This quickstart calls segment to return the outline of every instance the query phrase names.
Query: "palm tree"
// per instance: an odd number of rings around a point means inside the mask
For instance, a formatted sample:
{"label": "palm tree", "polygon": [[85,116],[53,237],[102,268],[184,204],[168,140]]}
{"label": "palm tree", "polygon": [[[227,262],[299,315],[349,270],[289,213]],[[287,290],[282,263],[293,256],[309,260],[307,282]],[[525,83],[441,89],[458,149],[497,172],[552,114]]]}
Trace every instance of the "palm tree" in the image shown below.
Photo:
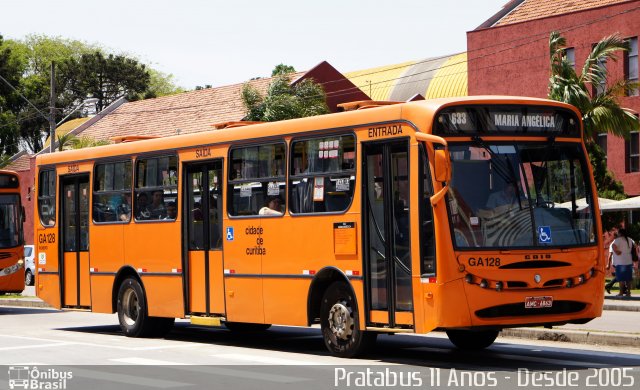
{"label": "palm tree", "polygon": [[[618,99],[624,92],[638,87],[637,83],[631,83],[627,80],[621,80],[611,83],[607,83],[608,70],[606,66],[607,62],[617,60],[616,52],[628,50],[626,42],[616,34],[604,38],[596,44],[587,58],[579,76],[565,54],[566,40],[555,30],[550,36],[549,44],[551,64],[551,75],[549,83],[549,98],[571,104],[577,107],[582,114],[585,132],[585,140],[589,143],[593,142],[597,133],[606,132],[616,136],[628,138],[629,132],[639,129],[640,123],[637,116],[631,111],[620,106]],[[603,92],[592,93],[592,86],[607,85]]]}
{"label": "palm tree", "polygon": [[109,140],[96,140],[88,136],[84,136],[78,137],[70,132],[65,134],[57,136],[58,142],[58,150],[61,151],[68,149],[80,149],[89,147],[102,146],[110,144]]}
{"label": "palm tree", "polygon": [[58,144],[58,151],[62,151],[69,146],[74,138],[75,138],[75,135],[70,132],[68,132],[68,133],[56,135],[57,140]]}
{"label": "palm tree", "polygon": [[74,137],[71,141],[71,149],[79,149],[91,147],[108,145],[111,143],[107,140],[96,140],[88,136],[83,136],[79,137]]}

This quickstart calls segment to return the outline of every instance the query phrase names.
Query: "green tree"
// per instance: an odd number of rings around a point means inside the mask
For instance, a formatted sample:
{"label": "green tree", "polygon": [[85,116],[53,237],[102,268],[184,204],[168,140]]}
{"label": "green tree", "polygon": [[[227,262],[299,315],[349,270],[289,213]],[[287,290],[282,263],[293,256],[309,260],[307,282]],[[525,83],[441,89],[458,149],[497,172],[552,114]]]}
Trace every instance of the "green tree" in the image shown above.
{"label": "green tree", "polygon": [[[566,41],[558,32],[552,32],[549,41],[551,72],[549,84],[549,98],[574,105],[581,112],[585,131],[585,140],[594,172],[594,177],[599,196],[617,200],[626,198],[623,186],[607,168],[604,152],[599,148],[594,139],[598,133],[604,132],[617,136],[628,138],[630,131],[638,130],[640,123],[637,117],[630,111],[620,106],[619,99],[625,92],[638,86],[625,80],[608,81],[607,62],[616,61],[618,52],[628,50],[626,43],[617,35],[606,37],[596,44],[587,58],[579,75],[568,60],[565,53]],[[619,223],[621,214],[617,213],[607,213],[604,220],[605,229]],[[598,86],[607,84],[605,88],[596,92]]]}
{"label": "green tree", "polygon": [[[19,128],[16,116],[11,109],[18,97],[8,84],[0,80],[0,155],[7,154],[11,155],[17,151]],[[19,70],[15,65],[11,63],[11,49],[3,46],[3,38],[0,34],[0,74],[6,81],[12,85],[17,84],[20,78],[20,74]]]}
{"label": "green tree", "polygon": [[144,98],[153,98],[185,92],[184,88],[176,86],[173,81],[174,77],[173,74],[168,74],[149,68],[147,68],[150,78],[148,87],[144,94]]}
{"label": "green tree", "polygon": [[122,96],[126,96],[128,100],[136,100],[148,90],[151,78],[146,66],[133,59],[121,55],[103,54],[100,50],[81,55],[80,59],[70,58],[64,62],[63,69],[69,79],[71,90],[75,92],[79,99],[90,96],[98,99],[97,106],[98,112]]}
{"label": "green tree", "polygon": [[[91,45],[80,41],[49,37],[41,35],[31,35],[22,40],[0,40],[0,53],[9,53],[5,63],[15,70],[18,76],[9,81],[43,113],[48,116],[50,88],[50,70],[52,61],[56,64],[56,107],[55,118],[57,122],[68,114],[87,97],[95,97],[99,99],[97,109],[102,109],[118,97],[124,95],[131,100],[159,96],[182,91],[173,85],[171,76],[152,70],[130,56],[107,54],[105,50],[96,45]],[[43,146],[43,140],[49,131],[49,125],[46,117],[41,114],[16,94],[6,94],[0,84],[0,150],[4,150],[6,145],[17,145],[21,139],[31,151],[40,151]],[[77,111],[70,119],[81,116],[81,112]],[[16,150],[7,150],[6,153],[12,153]],[[0,55],[0,61],[7,56]]]}
{"label": "green tree", "polygon": [[[52,61],[59,65],[70,58],[80,58],[81,54],[91,52],[93,47],[78,41],[67,40],[60,38],[51,38],[41,35],[31,35],[20,41],[8,40],[1,46],[11,51],[10,63],[19,70],[21,77],[12,83],[19,91],[23,95],[44,113],[48,115],[50,88],[50,71]],[[31,151],[39,151],[42,147],[43,135],[48,133],[49,126],[47,118],[40,113],[24,100],[17,95],[11,102],[10,109],[15,116],[19,129],[19,136],[27,145]],[[78,96],[70,87],[68,74],[58,68],[56,72],[56,107],[60,108],[55,112],[56,120],[60,119],[77,104]]]}
{"label": "green tree", "polygon": [[67,133],[65,134],[57,135],[58,150],[61,151],[72,149],[79,149],[98,146],[103,146],[111,143],[107,140],[95,140],[94,138],[87,136],[81,136],[79,137],[71,133]]}
{"label": "green tree", "polygon": [[262,96],[258,90],[249,83],[244,84],[241,93],[242,102],[248,112],[244,120],[255,121],[275,121],[326,114],[329,110],[326,104],[326,96],[322,86],[310,79],[306,79],[291,86],[290,74],[296,71],[293,67],[280,64],[272,72],[275,76],[268,88],[266,96]]}
{"label": "green tree", "polygon": [[278,75],[284,75],[288,74],[293,73],[295,72],[295,68],[293,66],[287,65],[281,63],[281,64],[276,65],[272,72],[271,77],[274,77]]}

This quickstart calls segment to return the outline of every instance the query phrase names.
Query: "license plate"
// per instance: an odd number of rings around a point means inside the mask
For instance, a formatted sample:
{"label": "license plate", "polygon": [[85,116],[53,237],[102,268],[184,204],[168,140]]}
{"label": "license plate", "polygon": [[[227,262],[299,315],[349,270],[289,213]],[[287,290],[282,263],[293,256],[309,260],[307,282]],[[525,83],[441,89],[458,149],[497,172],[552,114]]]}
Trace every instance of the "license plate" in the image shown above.
{"label": "license plate", "polygon": [[530,309],[548,308],[552,307],[553,300],[553,296],[543,296],[539,297],[525,297],[525,308]]}

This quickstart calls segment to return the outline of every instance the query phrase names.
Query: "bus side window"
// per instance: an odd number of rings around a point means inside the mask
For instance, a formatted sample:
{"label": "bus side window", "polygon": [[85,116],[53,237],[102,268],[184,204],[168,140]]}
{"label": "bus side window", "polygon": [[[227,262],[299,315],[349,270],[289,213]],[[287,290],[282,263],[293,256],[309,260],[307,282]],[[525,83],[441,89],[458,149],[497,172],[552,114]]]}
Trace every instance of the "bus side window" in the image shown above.
{"label": "bus side window", "polygon": [[92,209],[93,219],[94,223],[115,222],[129,222],[131,218],[131,204],[132,165],[131,161],[124,161],[120,162],[100,163],[95,165],[94,172],[93,202]]}
{"label": "bus side window", "polygon": [[43,226],[48,227],[55,225],[56,217],[55,203],[56,195],[56,172],[53,170],[42,170],[39,177],[38,200],[38,210],[40,221]]}
{"label": "bus side window", "polygon": [[135,195],[133,207],[134,216],[136,221],[175,221],[177,217],[178,171],[178,162],[176,156],[167,156],[163,157],[141,158],[136,161]]}
{"label": "bus side window", "polygon": [[230,216],[282,216],[286,210],[285,197],[286,180],[285,175],[286,162],[285,143],[281,143],[258,145],[236,148],[230,151],[229,167],[228,200],[227,209]]}
{"label": "bus side window", "polygon": [[336,136],[297,140],[293,141],[291,145],[290,172],[289,184],[290,212],[299,214],[329,212],[345,212],[349,207],[353,197],[355,182],[355,137],[351,135],[336,135]]}

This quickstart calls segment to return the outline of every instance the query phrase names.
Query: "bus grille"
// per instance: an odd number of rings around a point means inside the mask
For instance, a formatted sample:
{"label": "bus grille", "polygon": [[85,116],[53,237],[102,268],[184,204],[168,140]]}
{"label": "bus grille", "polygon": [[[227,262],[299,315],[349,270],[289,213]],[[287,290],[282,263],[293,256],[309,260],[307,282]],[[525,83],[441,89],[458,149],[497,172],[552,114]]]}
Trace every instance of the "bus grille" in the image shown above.
{"label": "bus grille", "polygon": [[528,316],[550,315],[555,314],[566,314],[580,312],[586,307],[586,304],[582,302],[570,301],[554,301],[553,306],[549,308],[529,309],[525,308],[524,303],[515,303],[491,307],[476,311],[476,315],[481,318],[519,317]]}
{"label": "bus grille", "polygon": [[10,257],[11,255],[10,253],[6,252],[0,252],[0,259],[5,259]]}

